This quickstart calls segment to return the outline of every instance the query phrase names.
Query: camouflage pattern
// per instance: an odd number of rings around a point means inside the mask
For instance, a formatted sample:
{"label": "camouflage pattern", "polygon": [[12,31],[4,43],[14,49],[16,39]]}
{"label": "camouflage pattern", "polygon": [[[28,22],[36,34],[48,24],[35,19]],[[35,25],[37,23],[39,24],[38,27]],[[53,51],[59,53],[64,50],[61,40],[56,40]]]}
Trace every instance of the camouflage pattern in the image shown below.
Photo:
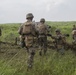
{"label": "camouflage pattern", "polygon": [[48,28],[46,24],[45,23],[45,19],[42,18],[40,21],[40,23],[38,26],[39,27],[40,24],[41,24],[45,26],[46,28],[46,30],[45,34],[40,34],[40,32],[38,28],[39,35],[38,37],[39,41],[39,49],[40,47],[39,55],[42,55],[43,51],[45,55],[47,51],[47,38]]}
{"label": "camouflage pattern", "polygon": [[29,50],[28,54],[28,58],[27,63],[28,69],[32,68],[34,60],[35,51],[34,47],[29,47],[29,49],[27,50]]}
{"label": "camouflage pattern", "polygon": [[26,16],[26,19],[30,18],[34,18],[34,17],[32,13],[28,13]]}
{"label": "camouflage pattern", "polygon": [[23,23],[19,29],[19,31],[18,31],[20,35],[21,35],[25,38],[23,40],[21,40],[25,42],[26,49],[27,47],[28,57],[27,63],[28,65],[28,69],[31,68],[32,68],[34,57],[35,53],[34,44],[34,37],[36,32],[35,25],[32,21],[33,17],[34,16],[30,13],[26,15],[27,22],[32,22],[33,30],[34,34],[32,34],[32,31],[30,34],[26,34],[26,35],[22,33],[23,27],[25,26],[22,26],[26,23]]}
{"label": "camouflage pattern", "polygon": [[46,53],[47,51],[47,36],[43,35],[44,36],[39,35],[39,46],[40,52],[39,50],[39,54],[41,57],[43,52],[45,56]]}
{"label": "camouflage pattern", "polygon": [[73,30],[72,33],[72,37],[75,41],[76,37],[76,30]]}
{"label": "camouflage pattern", "polygon": [[22,48],[26,47],[24,40],[25,40],[24,36],[22,35],[19,36],[20,42],[20,44]]}
{"label": "camouflage pattern", "polygon": [[57,51],[58,51],[62,54],[64,54],[65,48],[64,50],[66,42],[65,36],[63,36],[60,32],[60,30],[55,31],[60,33],[55,35],[57,36],[51,36],[53,40],[54,38],[55,42],[54,41],[55,44],[56,49],[57,47]]}
{"label": "camouflage pattern", "polygon": [[73,47],[72,48],[75,53],[76,53],[76,30],[73,30],[72,35],[73,33],[73,43],[72,41]]}
{"label": "camouflage pattern", "polygon": [[42,18],[41,17],[40,22],[45,22],[45,20],[46,19]]}

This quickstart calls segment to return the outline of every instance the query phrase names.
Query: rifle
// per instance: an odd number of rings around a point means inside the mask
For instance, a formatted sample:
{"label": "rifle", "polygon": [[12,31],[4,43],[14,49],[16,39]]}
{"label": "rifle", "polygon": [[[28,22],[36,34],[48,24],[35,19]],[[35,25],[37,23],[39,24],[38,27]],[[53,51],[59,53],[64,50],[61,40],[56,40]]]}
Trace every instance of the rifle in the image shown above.
{"label": "rifle", "polygon": [[65,37],[69,37],[71,35],[67,34],[64,34]]}
{"label": "rifle", "polygon": [[47,34],[47,36],[52,36],[52,34]]}

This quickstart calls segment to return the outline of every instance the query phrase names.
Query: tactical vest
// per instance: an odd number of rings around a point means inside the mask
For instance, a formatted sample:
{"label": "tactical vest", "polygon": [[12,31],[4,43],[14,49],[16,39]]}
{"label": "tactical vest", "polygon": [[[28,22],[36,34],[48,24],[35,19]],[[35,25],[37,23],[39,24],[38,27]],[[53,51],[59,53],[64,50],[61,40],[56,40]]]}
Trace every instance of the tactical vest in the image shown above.
{"label": "tactical vest", "polygon": [[45,24],[41,24],[41,22],[38,26],[38,30],[39,34],[42,34],[46,35],[47,33],[47,29]]}
{"label": "tactical vest", "polygon": [[22,33],[26,35],[30,34],[34,35],[35,33],[34,28],[34,24],[31,22],[26,22],[23,24],[23,28]]}

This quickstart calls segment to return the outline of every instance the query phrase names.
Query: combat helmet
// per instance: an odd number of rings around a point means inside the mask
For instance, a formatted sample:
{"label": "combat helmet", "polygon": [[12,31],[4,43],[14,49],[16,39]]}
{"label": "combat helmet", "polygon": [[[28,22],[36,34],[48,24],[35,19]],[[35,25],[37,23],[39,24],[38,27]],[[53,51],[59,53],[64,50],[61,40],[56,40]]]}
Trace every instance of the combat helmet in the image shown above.
{"label": "combat helmet", "polygon": [[45,22],[45,20],[46,19],[42,18],[41,17],[40,22]]}
{"label": "combat helmet", "polygon": [[26,16],[26,19],[30,18],[34,18],[34,17],[32,13],[28,13]]}
{"label": "combat helmet", "polygon": [[60,29],[56,29],[55,32],[60,32]]}

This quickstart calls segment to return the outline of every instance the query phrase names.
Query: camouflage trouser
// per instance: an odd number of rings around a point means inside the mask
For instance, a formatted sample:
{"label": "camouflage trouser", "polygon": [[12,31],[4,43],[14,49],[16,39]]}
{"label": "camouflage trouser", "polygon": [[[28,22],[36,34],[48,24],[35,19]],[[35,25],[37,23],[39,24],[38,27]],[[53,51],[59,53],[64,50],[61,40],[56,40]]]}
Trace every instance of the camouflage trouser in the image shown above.
{"label": "camouflage trouser", "polygon": [[63,55],[65,50],[63,45],[62,47],[61,45],[61,48],[58,48],[58,51]]}
{"label": "camouflage trouser", "polygon": [[34,59],[35,51],[36,50],[32,47],[28,48],[29,52],[28,53],[28,60],[27,61],[28,69],[31,68],[32,68]]}
{"label": "camouflage trouser", "polygon": [[47,37],[43,36],[45,37],[39,37],[39,49],[40,47],[39,55],[42,55],[43,51],[45,55],[46,54],[47,48]]}
{"label": "camouflage trouser", "polygon": [[25,39],[23,35],[20,35],[20,44],[22,48],[26,46],[24,41]]}

